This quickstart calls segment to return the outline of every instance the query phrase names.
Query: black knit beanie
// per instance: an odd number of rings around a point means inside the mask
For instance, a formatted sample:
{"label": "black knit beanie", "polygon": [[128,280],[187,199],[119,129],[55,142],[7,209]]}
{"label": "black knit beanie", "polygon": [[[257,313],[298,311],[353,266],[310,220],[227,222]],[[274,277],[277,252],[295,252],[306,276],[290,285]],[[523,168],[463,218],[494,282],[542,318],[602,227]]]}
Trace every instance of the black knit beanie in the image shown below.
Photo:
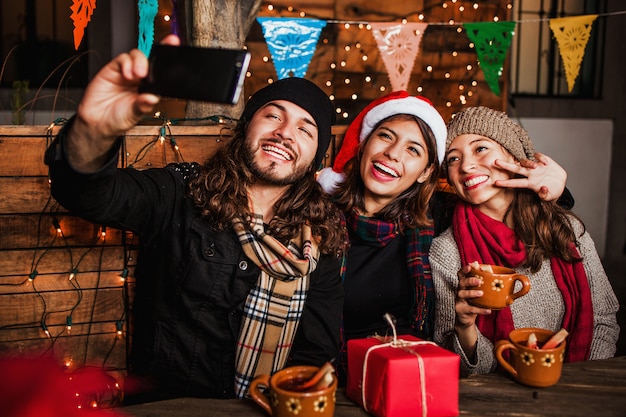
{"label": "black knit beanie", "polygon": [[335,111],[334,107],[326,94],[317,85],[310,81],[303,78],[291,77],[276,81],[253,94],[246,104],[242,114],[242,118],[249,122],[256,111],[268,102],[276,100],[284,100],[289,101],[299,106],[308,112],[312,116],[316,123],[318,128],[318,144],[314,162],[316,167],[320,166],[330,142],[331,136],[331,128],[336,120]]}
{"label": "black knit beanie", "polygon": [[448,132],[446,144],[446,151],[447,153],[453,139],[462,134],[475,134],[487,137],[499,143],[512,154],[514,158],[519,161],[526,159],[535,160],[534,155],[534,148],[526,130],[514,122],[506,113],[482,106],[466,108],[454,116],[448,125]]}

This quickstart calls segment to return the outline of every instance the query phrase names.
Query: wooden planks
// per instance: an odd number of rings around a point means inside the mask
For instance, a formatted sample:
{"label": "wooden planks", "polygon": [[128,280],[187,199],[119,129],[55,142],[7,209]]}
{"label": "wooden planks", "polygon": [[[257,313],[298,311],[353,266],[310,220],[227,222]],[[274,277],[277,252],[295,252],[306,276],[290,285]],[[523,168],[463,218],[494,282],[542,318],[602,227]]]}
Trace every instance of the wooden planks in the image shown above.
{"label": "wooden planks", "polygon": [[[127,333],[134,283],[133,273],[138,243],[132,233],[103,227],[72,216],[50,196],[47,167],[43,162],[45,152],[51,141],[47,126],[0,126],[0,153],[11,156],[0,160],[0,259],[0,354],[52,353],[54,357],[72,367],[94,364],[116,372],[121,378],[126,370]],[[207,160],[230,136],[232,126],[167,126],[165,140],[159,138],[163,132],[158,125],[137,126],[123,137],[123,150],[119,166],[133,165],[137,169],[159,167],[171,162]],[[49,132],[54,135],[61,129],[56,125]]]}

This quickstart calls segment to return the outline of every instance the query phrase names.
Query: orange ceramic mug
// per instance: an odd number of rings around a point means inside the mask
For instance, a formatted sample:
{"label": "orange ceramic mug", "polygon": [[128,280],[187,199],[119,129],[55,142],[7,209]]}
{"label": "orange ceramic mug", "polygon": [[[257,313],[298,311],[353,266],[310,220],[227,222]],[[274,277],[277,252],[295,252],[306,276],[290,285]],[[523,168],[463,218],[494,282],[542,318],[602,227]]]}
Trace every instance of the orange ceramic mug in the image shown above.
{"label": "orange ceramic mug", "polygon": [[[501,266],[493,265],[488,265],[488,268],[480,264],[478,268],[472,267],[471,272],[467,275],[476,277],[481,280],[481,284],[471,289],[479,289],[483,291],[483,296],[474,298],[468,299],[469,303],[475,306],[496,310],[502,309],[512,304],[514,300],[526,294],[530,289],[530,281],[527,276],[519,274],[513,269]],[[522,284],[521,288],[515,293],[515,285],[518,281]]]}
{"label": "orange ceramic mug", "polygon": [[[508,340],[499,340],[494,347],[495,356],[499,364],[519,382],[523,384],[535,387],[546,387],[556,384],[560,379],[566,344],[565,340],[553,349],[541,349],[542,345],[556,333],[554,332],[538,328],[520,328],[510,332]],[[527,343],[531,333],[534,333],[537,339],[537,349],[529,347]],[[508,361],[504,359],[503,353],[509,349],[510,356]]]}
{"label": "orange ceramic mug", "polygon": [[[325,388],[313,390],[300,391],[294,390],[294,387],[311,378],[319,368],[312,366],[292,366],[279,371],[270,377],[269,375],[258,375],[252,382],[249,390],[249,394],[255,402],[261,406],[268,413],[274,417],[330,417],[334,416],[337,382],[335,374],[331,384]],[[262,392],[260,387],[265,387],[266,391]]]}

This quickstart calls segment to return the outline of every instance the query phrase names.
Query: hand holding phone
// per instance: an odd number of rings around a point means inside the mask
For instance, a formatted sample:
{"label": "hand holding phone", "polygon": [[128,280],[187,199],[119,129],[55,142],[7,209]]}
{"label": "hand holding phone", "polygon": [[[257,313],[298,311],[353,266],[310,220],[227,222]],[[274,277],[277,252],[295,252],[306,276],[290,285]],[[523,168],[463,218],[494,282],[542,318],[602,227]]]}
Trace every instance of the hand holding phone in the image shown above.
{"label": "hand holding phone", "polygon": [[139,88],[139,92],[151,93],[165,97],[229,104],[235,104],[240,96],[250,59],[250,53],[244,50],[208,48],[154,44],[149,57],[149,74],[142,82]]}

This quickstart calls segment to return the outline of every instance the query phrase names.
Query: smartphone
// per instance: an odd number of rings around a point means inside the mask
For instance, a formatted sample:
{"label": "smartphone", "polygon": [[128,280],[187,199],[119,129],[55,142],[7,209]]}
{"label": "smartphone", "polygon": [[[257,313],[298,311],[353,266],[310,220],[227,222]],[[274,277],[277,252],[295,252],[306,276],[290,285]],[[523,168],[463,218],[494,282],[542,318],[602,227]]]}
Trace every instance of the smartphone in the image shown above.
{"label": "smartphone", "polygon": [[154,44],[149,57],[149,72],[147,77],[143,79],[139,88],[139,92],[147,92],[166,97],[218,103],[234,104],[239,100],[250,59],[250,53],[244,50],[208,48],[188,46],[178,46]]}

